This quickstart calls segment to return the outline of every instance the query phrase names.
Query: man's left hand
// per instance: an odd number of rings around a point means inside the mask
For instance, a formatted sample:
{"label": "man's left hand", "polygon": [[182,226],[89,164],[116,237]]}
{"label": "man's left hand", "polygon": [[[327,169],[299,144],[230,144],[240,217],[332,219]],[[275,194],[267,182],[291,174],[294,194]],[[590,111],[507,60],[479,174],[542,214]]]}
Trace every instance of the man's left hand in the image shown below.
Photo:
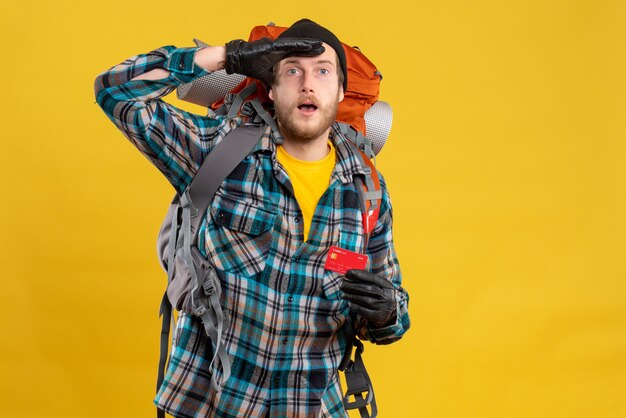
{"label": "man's left hand", "polygon": [[396,291],[392,283],[377,274],[362,270],[353,270],[347,272],[341,286],[344,298],[350,302],[350,307],[351,311],[363,317],[376,327],[382,327],[395,318],[396,312]]}

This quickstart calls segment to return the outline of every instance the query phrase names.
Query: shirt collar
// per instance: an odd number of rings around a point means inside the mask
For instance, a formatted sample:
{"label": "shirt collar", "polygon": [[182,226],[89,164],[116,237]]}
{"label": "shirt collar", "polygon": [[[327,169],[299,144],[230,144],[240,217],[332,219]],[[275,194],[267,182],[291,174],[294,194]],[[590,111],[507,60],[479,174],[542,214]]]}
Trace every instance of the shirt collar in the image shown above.
{"label": "shirt collar", "polygon": [[[345,136],[336,122],[332,124],[331,133],[331,140],[335,146],[336,154],[336,163],[331,180],[337,179],[344,184],[351,183],[355,175],[366,175],[360,156],[356,154],[358,152],[356,148]],[[269,126],[267,126],[261,138],[253,148],[251,153],[270,153],[272,156],[272,161],[276,161],[276,146],[273,139],[274,135]]]}

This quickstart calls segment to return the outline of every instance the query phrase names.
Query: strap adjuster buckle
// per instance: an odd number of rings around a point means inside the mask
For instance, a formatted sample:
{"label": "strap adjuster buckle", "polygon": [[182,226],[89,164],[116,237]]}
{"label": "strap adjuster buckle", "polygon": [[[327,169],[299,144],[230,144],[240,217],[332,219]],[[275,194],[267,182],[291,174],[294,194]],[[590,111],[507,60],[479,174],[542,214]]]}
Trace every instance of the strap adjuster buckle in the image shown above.
{"label": "strap adjuster buckle", "polygon": [[202,285],[203,290],[205,294],[205,295],[210,296],[214,294],[216,290],[212,277],[209,277]]}
{"label": "strap adjuster buckle", "polygon": [[[343,402],[345,410],[359,409],[365,407],[370,404],[373,398],[373,392],[372,387],[362,370],[355,369],[355,364],[351,361],[345,371],[346,384],[347,388],[343,398]],[[350,400],[352,396],[355,400]]]}

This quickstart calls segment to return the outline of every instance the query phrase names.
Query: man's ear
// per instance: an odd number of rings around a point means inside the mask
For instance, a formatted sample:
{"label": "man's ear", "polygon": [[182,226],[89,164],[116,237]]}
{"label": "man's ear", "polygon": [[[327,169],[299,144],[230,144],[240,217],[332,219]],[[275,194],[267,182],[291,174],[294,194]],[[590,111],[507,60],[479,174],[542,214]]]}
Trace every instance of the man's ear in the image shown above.
{"label": "man's ear", "polygon": [[337,101],[339,102],[343,101],[344,97],[344,90],[343,86],[340,86],[339,100]]}
{"label": "man's ear", "polygon": [[268,91],[268,95],[270,99],[270,100],[274,101],[273,95],[273,91],[271,87],[270,87]]}

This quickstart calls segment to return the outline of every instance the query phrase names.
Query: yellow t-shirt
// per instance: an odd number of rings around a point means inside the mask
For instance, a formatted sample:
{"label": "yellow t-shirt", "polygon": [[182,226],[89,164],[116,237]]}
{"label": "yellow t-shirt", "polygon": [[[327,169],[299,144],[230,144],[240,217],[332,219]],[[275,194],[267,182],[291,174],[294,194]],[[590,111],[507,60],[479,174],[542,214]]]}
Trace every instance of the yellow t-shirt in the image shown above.
{"label": "yellow t-shirt", "polygon": [[286,170],[294,189],[295,196],[303,215],[304,237],[305,241],[307,240],[313,215],[318,202],[321,197],[327,189],[329,185],[331,175],[336,162],[335,149],[329,140],[330,153],[322,159],[317,161],[305,161],[297,159],[287,153],[282,146],[278,146],[276,155],[278,160]]}

